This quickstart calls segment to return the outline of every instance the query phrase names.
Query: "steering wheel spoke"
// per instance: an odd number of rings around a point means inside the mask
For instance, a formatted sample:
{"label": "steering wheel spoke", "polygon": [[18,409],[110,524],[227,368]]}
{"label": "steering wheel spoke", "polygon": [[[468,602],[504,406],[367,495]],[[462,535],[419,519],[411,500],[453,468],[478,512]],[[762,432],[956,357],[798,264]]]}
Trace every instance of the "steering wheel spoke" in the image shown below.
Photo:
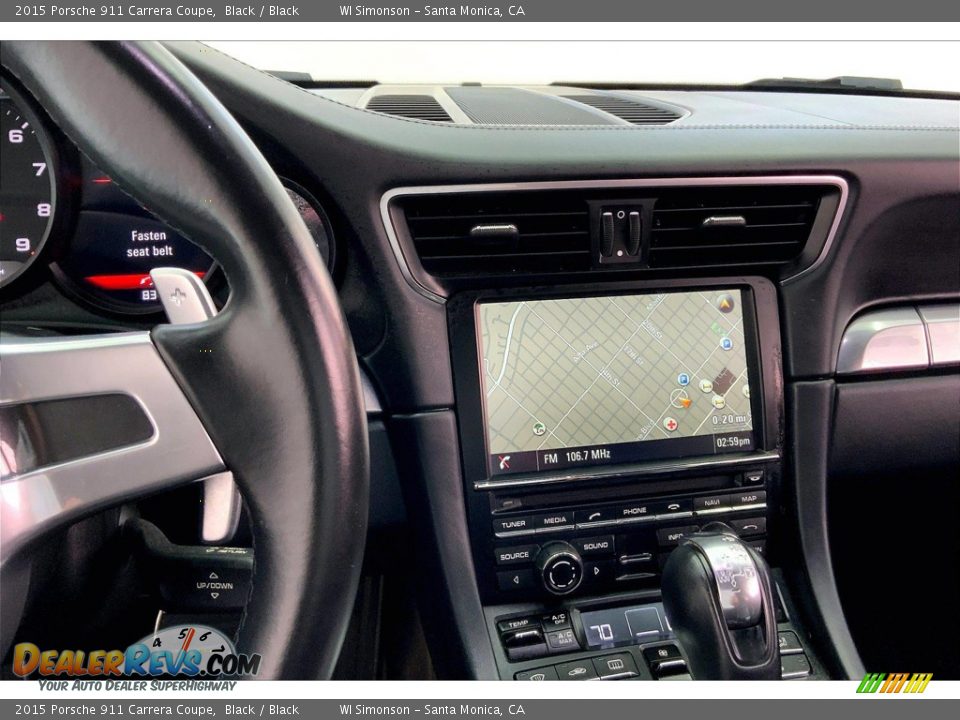
{"label": "steering wheel spoke", "polygon": [[[3,420],[0,477],[0,563],[4,563],[42,534],[104,508],[184,483],[214,475],[222,478],[225,467],[218,451],[146,332],[67,338],[4,338],[0,345],[0,416]],[[143,414],[130,420],[143,426],[113,447],[104,447],[102,426],[109,418],[86,418],[76,412],[85,398],[94,402],[90,409],[97,411],[96,401],[108,397],[127,399],[126,405]],[[72,438],[54,453],[49,450],[48,424],[39,409],[66,400],[75,400],[57,426],[69,421]]]}

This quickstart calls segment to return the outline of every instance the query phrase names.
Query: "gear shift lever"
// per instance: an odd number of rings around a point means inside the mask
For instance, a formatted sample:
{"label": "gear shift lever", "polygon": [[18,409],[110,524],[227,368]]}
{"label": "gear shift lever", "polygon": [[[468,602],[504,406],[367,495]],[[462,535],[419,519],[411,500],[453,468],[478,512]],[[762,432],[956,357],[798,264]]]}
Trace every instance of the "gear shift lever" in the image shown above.
{"label": "gear shift lever", "polygon": [[768,564],[757,552],[745,544],[724,523],[711,523],[699,533],[690,536],[670,554],[662,575],[662,592],[665,611],[687,657],[694,679],[734,679],[771,680],[780,678],[780,657],[772,585]]}

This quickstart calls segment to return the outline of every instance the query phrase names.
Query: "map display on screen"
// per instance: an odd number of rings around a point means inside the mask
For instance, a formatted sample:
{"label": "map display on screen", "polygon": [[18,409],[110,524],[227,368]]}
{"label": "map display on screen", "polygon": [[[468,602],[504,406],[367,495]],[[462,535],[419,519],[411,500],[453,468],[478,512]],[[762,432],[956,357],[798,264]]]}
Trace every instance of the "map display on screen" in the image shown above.
{"label": "map display on screen", "polygon": [[482,303],[477,306],[488,451],[492,474],[538,471],[588,465],[753,449],[754,441],[740,290],[714,290]]}

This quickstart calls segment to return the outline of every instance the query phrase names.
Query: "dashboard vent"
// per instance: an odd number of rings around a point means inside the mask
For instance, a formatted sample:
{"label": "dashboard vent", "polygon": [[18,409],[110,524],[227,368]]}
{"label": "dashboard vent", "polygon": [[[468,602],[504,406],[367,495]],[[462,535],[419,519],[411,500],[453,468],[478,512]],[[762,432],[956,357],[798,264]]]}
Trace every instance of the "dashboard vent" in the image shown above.
{"label": "dashboard vent", "polygon": [[784,263],[797,259],[810,235],[824,189],[814,186],[785,187],[689,188],[658,191],[653,213],[648,262],[651,267],[685,267],[735,264]]}
{"label": "dashboard vent", "polygon": [[581,194],[562,192],[525,192],[521,193],[471,193],[459,195],[428,195],[407,197],[402,204],[409,232],[424,270],[436,276],[456,276],[516,273],[541,273],[588,270],[591,264],[591,243],[588,205]]}
{"label": "dashboard vent", "polygon": [[681,113],[641,102],[609,95],[589,94],[582,95],[565,95],[566,99],[593,107],[635,125],[663,125],[668,124],[682,117]]}
{"label": "dashboard vent", "polygon": [[437,122],[452,122],[452,119],[437,100],[432,95],[396,94],[385,94],[372,97],[365,106],[367,110],[400,117]]}

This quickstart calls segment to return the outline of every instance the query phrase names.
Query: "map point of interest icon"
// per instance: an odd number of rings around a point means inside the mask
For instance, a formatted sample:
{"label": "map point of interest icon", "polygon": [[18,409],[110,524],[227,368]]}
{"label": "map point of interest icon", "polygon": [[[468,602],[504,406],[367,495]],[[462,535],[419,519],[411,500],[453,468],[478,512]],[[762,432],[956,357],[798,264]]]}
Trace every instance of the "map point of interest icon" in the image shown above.
{"label": "map point of interest icon", "polygon": [[676,431],[678,427],[678,423],[674,418],[670,417],[666,417],[663,421],[663,427],[667,430],[672,432]]}
{"label": "map point of interest icon", "polygon": [[733,347],[733,341],[728,337],[723,337],[721,340],[721,349],[725,351],[730,351]]}
{"label": "map point of interest icon", "polygon": [[706,379],[702,379],[699,384],[700,390],[705,393],[710,393],[713,389],[713,384],[710,380]]}
{"label": "map point of interest icon", "polygon": [[731,294],[725,293],[718,296],[716,302],[717,307],[720,312],[727,314],[733,311],[735,304],[734,298]]}
{"label": "map point of interest icon", "polygon": [[545,425],[541,422],[536,422],[533,426],[533,433],[537,436],[541,436],[545,434],[546,430]]}
{"label": "map point of interest icon", "polygon": [[685,386],[689,385],[690,381],[690,376],[686,373],[679,373],[677,381],[680,386]]}

